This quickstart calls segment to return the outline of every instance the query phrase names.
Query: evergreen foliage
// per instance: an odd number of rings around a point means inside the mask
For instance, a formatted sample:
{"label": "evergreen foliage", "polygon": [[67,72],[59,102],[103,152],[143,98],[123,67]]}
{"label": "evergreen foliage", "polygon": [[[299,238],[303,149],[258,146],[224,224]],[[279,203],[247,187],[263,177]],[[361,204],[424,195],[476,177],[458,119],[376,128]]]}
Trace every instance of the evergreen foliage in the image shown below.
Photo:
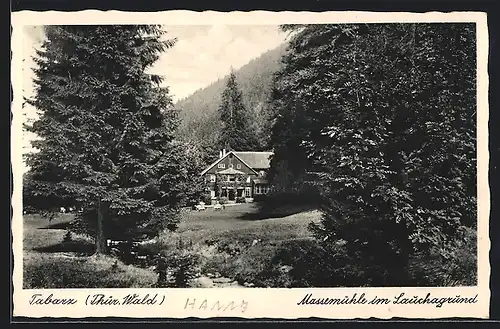
{"label": "evergreen foliage", "polygon": [[[178,131],[179,137],[191,144],[196,146],[206,154],[203,161],[207,164],[213,162],[217,157],[220,149],[218,144],[222,127],[218,110],[222,101],[222,95],[226,86],[229,75],[216,81],[205,88],[198,90],[191,95],[178,101],[174,106],[180,110],[181,123]],[[281,57],[286,52],[286,43],[266,52],[234,72],[236,76],[236,82],[242,94],[242,100],[249,118],[248,124],[257,135],[258,145],[254,150],[267,150],[270,133],[267,106],[267,102],[270,94],[273,75],[279,68]]]}
{"label": "evergreen foliage", "polygon": [[177,221],[175,214],[184,197],[180,184],[188,178],[182,166],[184,151],[173,139],[173,133],[177,125],[177,113],[173,107],[166,88],[159,88],[162,77],[148,73],[148,69],[155,63],[161,53],[174,45],[175,39],[162,41],[164,33],[160,26],[147,25],[105,26],[46,26],[46,42],[37,53],[35,74],[36,96],[27,102],[38,110],[39,117],[28,129],[39,137],[32,145],[39,151],[28,155],[29,178],[25,183],[25,202],[45,208],[73,205],[83,209],[77,216],[80,228],[96,234],[97,252],[105,252],[105,238],[126,239],[131,240],[153,236],[164,228],[175,229]]}
{"label": "evergreen foliage", "polygon": [[343,240],[349,258],[358,268],[357,275],[370,285],[409,285],[409,259],[416,253],[425,253],[432,249],[444,250],[449,243],[460,236],[465,227],[476,227],[476,117],[475,28],[473,24],[345,24],[338,25],[287,26],[286,29],[295,31],[283,66],[275,78],[271,105],[274,123],[272,139],[275,155],[272,161],[271,177],[281,177],[279,168],[286,167],[289,175],[285,181],[298,181],[301,176],[311,172],[318,175],[324,215],[321,224],[312,227],[318,238],[326,248]]}
{"label": "evergreen foliage", "polygon": [[224,148],[234,150],[255,150],[258,146],[257,136],[255,132],[249,124],[251,119],[243,103],[242,94],[236,81],[236,75],[232,69],[222,95],[221,103],[218,109],[220,120],[222,124],[218,145],[220,149]]}

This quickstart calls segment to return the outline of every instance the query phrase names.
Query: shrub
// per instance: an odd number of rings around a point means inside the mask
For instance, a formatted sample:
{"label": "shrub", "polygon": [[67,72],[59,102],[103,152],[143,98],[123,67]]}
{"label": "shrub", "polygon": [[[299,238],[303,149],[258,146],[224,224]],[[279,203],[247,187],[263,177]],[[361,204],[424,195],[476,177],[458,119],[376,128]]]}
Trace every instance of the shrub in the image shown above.
{"label": "shrub", "polygon": [[27,254],[24,261],[23,278],[25,289],[77,288],[143,288],[152,287],[156,280],[156,275],[151,271],[141,269],[131,266],[127,266],[113,258],[107,256],[70,258],[49,256],[38,254],[33,255]]}
{"label": "shrub", "polygon": [[36,208],[29,205],[23,205],[23,213],[26,214],[35,214],[38,212],[38,208],[37,210]]}
{"label": "shrub", "polygon": [[458,237],[448,243],[444,246],[431,248],[430,252],[426,254],[420,253],[416,255],[411,263],[409,270],[413,285],[422,286],[473,286],[477,284],[477,234],[474,229],[462,227],[459,232]]}
{"label": "shrub", "polygon": [[63,243],[73,242],[72,241],[73,239],[71,231],[67,231],[64,236],[63,239]]}
{"label": "shrub", "polygon": [[[198,275],[200,271],[200,257],[191,239],[183,239],[175,233],[169,233],[147,243],[142,244],[139,249],[141,254],[147,254],[157,256],[157,260],[161,260],[162,267],[161,271],[170,272],[171,276],[167,282],[158,283],[161,285],[166,285],[172,287],[185,287],[189,286],[190,281]],[[158,261],[156,264],[158,269]]]}
{"label": "shrub", "polygon": [[169,284],[173,287],[178,288],[188,287],[191,280],[195,278],[199,272],[198,265],[199,260],[199,256],[190,250],[184,250],[177,253],[168,259],[168,264],[172,269],[173,283]]}
{"label": "shrub", "polygon": [[230,255],[220,253],[213,249],[212,248],[210,255],[205,254],[200,257],[200,268],[202,272],[206,274],[209,273],[215,274],[216,273],[222,274],[225,276],[229,276],[227,270],[226,270],[232,259]]}
{"label": "shrub", "polygon": [[206,205],[210,205],[212,202],[212,196],[211,198],[210,194],[205,194],[201,197],[201,201],[203,201]]}
{"label": "shrub", "polygon": [[250,247],[247,246],[242,248],[244,251],[232,257],[229,257],[227,261],[221,265],[221,273],[225,276],[233,278],[241,284],[247,283],[251,283],[255,284],[259,283],[259,275],[265,270],[276,251],[276,246],[265,243]]}
{"label": "shrub", "polygon": [[233,278],[241,284],[251,283],[258,287],[320,287],[343,286],[356,275],[355,268],[348,268],[348,263],[343,254],[343,246],[339,243],[335,249],[327,250],[319,245],[316,240],[306,239],[269,243],[264,243],[253,246],[242,241],[229,243],[213,242],[205,248],[210,249],[202,261],[202,267],[205,273],[219,273],[223,276]]}
{"label": "shrub", "polygon": [[349,261],[345,258],[342,245],[338,244],[333,248],[326,248],[322,246],[316,241],[311,239],[305,240],[292,240],[283,243],[271,260],[269,266],[258,275],[256,284],[261,286],[278,287],[324,287],[347,286],[349,282],[355,285],[360,285],[360,280],[355,280],[357,273],[348,267]]}

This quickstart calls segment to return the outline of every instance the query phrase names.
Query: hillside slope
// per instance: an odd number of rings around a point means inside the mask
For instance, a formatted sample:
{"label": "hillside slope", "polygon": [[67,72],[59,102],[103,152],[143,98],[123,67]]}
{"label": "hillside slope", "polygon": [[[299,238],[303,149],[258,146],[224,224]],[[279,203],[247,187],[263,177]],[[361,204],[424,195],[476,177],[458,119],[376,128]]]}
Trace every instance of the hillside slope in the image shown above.
{"label": "hillside slope", "polygon": [[[182,138],[188,141],[207,148],[214,144],[220,129],[220,123],[218,119],[217,110],[221,100],[221,95],[225,87],[227,76],[222,79],[217,80],[205,88],[198,90],[191,95],[178,101],[175,106],[180,112],[181,123],[179,133]],[[273,74],[279,69],[282,55],[286,52],[287,44],[285,43],[274,49],[268,51],[239,69],[235,71],[238,85],[243,94],[244,103],[247,110],[253,119],[255,128],[259,134],[265,134],[263,124],[266,119],[262,110],[265,106],[270,92]]]}

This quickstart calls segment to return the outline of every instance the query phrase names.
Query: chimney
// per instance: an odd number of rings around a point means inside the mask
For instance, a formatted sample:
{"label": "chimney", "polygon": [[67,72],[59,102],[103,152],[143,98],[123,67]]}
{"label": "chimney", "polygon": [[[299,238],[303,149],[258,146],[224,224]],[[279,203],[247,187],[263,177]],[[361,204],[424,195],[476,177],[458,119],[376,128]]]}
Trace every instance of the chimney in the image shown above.
{"label": "chimney", "polygon": [[223,157],[226,156],[226,149],[223,149],[222,151],[222,155]]}
{"label": "chimney", "polygon": [[219,153],[219,158],[222,158],[223,157],[223,153],[222,149]]}

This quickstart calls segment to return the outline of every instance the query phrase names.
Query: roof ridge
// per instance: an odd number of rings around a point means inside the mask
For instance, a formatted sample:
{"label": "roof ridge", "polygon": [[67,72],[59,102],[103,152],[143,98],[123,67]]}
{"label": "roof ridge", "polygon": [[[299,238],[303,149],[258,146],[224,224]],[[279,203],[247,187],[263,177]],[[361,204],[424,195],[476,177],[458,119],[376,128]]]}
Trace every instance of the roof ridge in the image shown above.
{"label": "roof ridge", "polygon": [[[203,175],[220,162],[224,159],[230,154],[234,154],[241,162],[251,170],[256,173],[258,172],[253,168],[268,168],[269,164],[266,162],[270,160],[270,156],[275,153],[271,151],[229,151],[222,157],[221,157],[215,161],[204,170],[202,171],[200,175]],[[256,155],[267,155],[266,160],[263,162],[262,159],[258,162],[258,165],[252,166],[249,164],[257,164],[257,163],[248,163],[247,160],[251,160],[247,158],[249,157],[245,157],[246,154],[252,155],[253,153],[254,157],[250,156],[252,158],[256,158]],[[239,155],[242,157],[248,159],[242,159]],[[263,164],[266,166],[260,167]],[[254,162],[253,160],[249,162]]]}

